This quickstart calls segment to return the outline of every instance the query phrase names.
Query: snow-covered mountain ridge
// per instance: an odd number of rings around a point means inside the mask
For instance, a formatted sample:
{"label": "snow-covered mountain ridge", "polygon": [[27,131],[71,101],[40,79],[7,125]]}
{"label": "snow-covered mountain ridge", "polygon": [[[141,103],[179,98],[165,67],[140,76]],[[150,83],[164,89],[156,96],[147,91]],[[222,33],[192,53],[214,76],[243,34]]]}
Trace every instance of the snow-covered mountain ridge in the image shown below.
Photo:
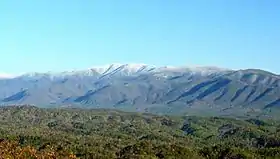
{"label": "snow-covered mountain ridge", "polygon": [[44,77],[55,78],[71,76],[103,76],[116,74],[129,76],[130,75],[136,75],[148,73],[153,73],[158,75],[167,76],[165,75],[171,72],[183,73],[187,72],[193,74],[207,75],[215,73],[223,72],[228,71],[233,71],[231,70],[222,68],[214,67],[198,67],[176,66],[159,66],[159,67],[152,65],[142,64],[132,63],[128,64],[112,63],[114,64],[110,64],[101,66],[94,66],[90,68],[82,70],[75,70],[59,72],[51,72],[53,71],[45,72],[35,72],[25,73],[17,76],[13,76],[9,75],[6,74],[2,76],[0,74],[0,78],[26,78],[24,77],[30,78],[34,77],[35,78],[40,78]]}

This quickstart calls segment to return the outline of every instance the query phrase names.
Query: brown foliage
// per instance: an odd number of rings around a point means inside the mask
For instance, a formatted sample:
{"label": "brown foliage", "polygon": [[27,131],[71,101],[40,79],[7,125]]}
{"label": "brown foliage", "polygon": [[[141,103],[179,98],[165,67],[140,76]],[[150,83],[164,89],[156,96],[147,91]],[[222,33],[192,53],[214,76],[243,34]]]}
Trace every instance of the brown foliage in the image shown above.
{"label": "brown foliage", "polygon": [[35,148],[28,146],[24,147],[20,147],[17,142],[12,141],[8,141],[1,139],[0,142],[0,159],[24,159],[28,158],[33,159],[55,159],[59,158],[63,159],[64,158],[76,159],[76,156],[71,153],[60,151],[61,152],[53,151],[55,150],[51,147],[48,147],[41,151],[37,151]]}

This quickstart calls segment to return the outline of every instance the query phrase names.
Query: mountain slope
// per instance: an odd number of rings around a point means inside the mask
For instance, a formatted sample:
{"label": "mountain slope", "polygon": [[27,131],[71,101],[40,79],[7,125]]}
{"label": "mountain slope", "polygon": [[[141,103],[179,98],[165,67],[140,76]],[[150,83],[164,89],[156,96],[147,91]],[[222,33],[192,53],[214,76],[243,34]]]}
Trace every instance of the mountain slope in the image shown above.
{"label": "mountain slope", "polygon": [[198,67],[194,68],[184,67],[158,67],[141,64],[114,64],[101,67],[94,67],[87,70],[56,73],[31,73],[8,79],[0,79],[0,94],[1,104],[5,105],[10,104],[34,104],[42,106],[67,106],[115,108],[137,111],[145,111],[165,113],[205,112],[210,113],[246,114],[248,112],[262,112],[267,109],[276,109],[279,105],[280,95],[280,76],[261,70],[254,69],[242,70],[231,70],[212,67]]}

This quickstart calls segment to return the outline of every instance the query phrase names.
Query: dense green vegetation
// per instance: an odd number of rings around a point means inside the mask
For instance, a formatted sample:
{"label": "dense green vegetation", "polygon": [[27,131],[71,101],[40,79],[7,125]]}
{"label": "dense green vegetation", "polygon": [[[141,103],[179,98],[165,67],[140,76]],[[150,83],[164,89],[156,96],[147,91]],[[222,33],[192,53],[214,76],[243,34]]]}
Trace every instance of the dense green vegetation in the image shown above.
{"label": "dense green vegetation", "polygon": [[54,155],[45,158],[73,157],[84,158],[172,158],[180,159],[181,158],[207,158],[211,159],[222,158],[230,158],[234,159],[243,158],[280,158],[280,125],[277,121],[253,119],[237,119],[217,117],[204,117],[184,116],[180,117],[164,116],[160,116],[142,113],[128,113],[112,110],[99,109],[95,110],[69,109],[45,109],[27,106],[0,107],[0,152],[1,156],[7,155],[16,158],[25,158],[16,156],[23,150],[33,155],[33,158],[43,158],[41,156]]}

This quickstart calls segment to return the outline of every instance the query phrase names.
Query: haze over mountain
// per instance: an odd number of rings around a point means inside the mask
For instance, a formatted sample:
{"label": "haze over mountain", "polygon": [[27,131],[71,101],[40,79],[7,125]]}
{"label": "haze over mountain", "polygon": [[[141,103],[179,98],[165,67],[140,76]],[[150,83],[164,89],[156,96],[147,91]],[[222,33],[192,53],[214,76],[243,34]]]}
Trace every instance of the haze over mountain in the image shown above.
{"label": "haze over mountain", "polygon": [[0,97],[2,105],[19,104],[33,104],[43,107],[60,107],[64,106],[71,107],[96,108],[115,108],[136,111],[144,111],[169,114],[196,113],[235,114],[240,115],[250,113],[263,113],[264,111],[276,108],[280,106],[280,76],[266,71],[255,69],[237,70],[233,70],[214,67],[174,67],[168,66],[162,67],[158,67],[142,64],[113,64],[104,66],[94,67],[90,69],[74,71],[38,73],[29,73],[14,77],[9,78],[5,77],[0,79]]}

